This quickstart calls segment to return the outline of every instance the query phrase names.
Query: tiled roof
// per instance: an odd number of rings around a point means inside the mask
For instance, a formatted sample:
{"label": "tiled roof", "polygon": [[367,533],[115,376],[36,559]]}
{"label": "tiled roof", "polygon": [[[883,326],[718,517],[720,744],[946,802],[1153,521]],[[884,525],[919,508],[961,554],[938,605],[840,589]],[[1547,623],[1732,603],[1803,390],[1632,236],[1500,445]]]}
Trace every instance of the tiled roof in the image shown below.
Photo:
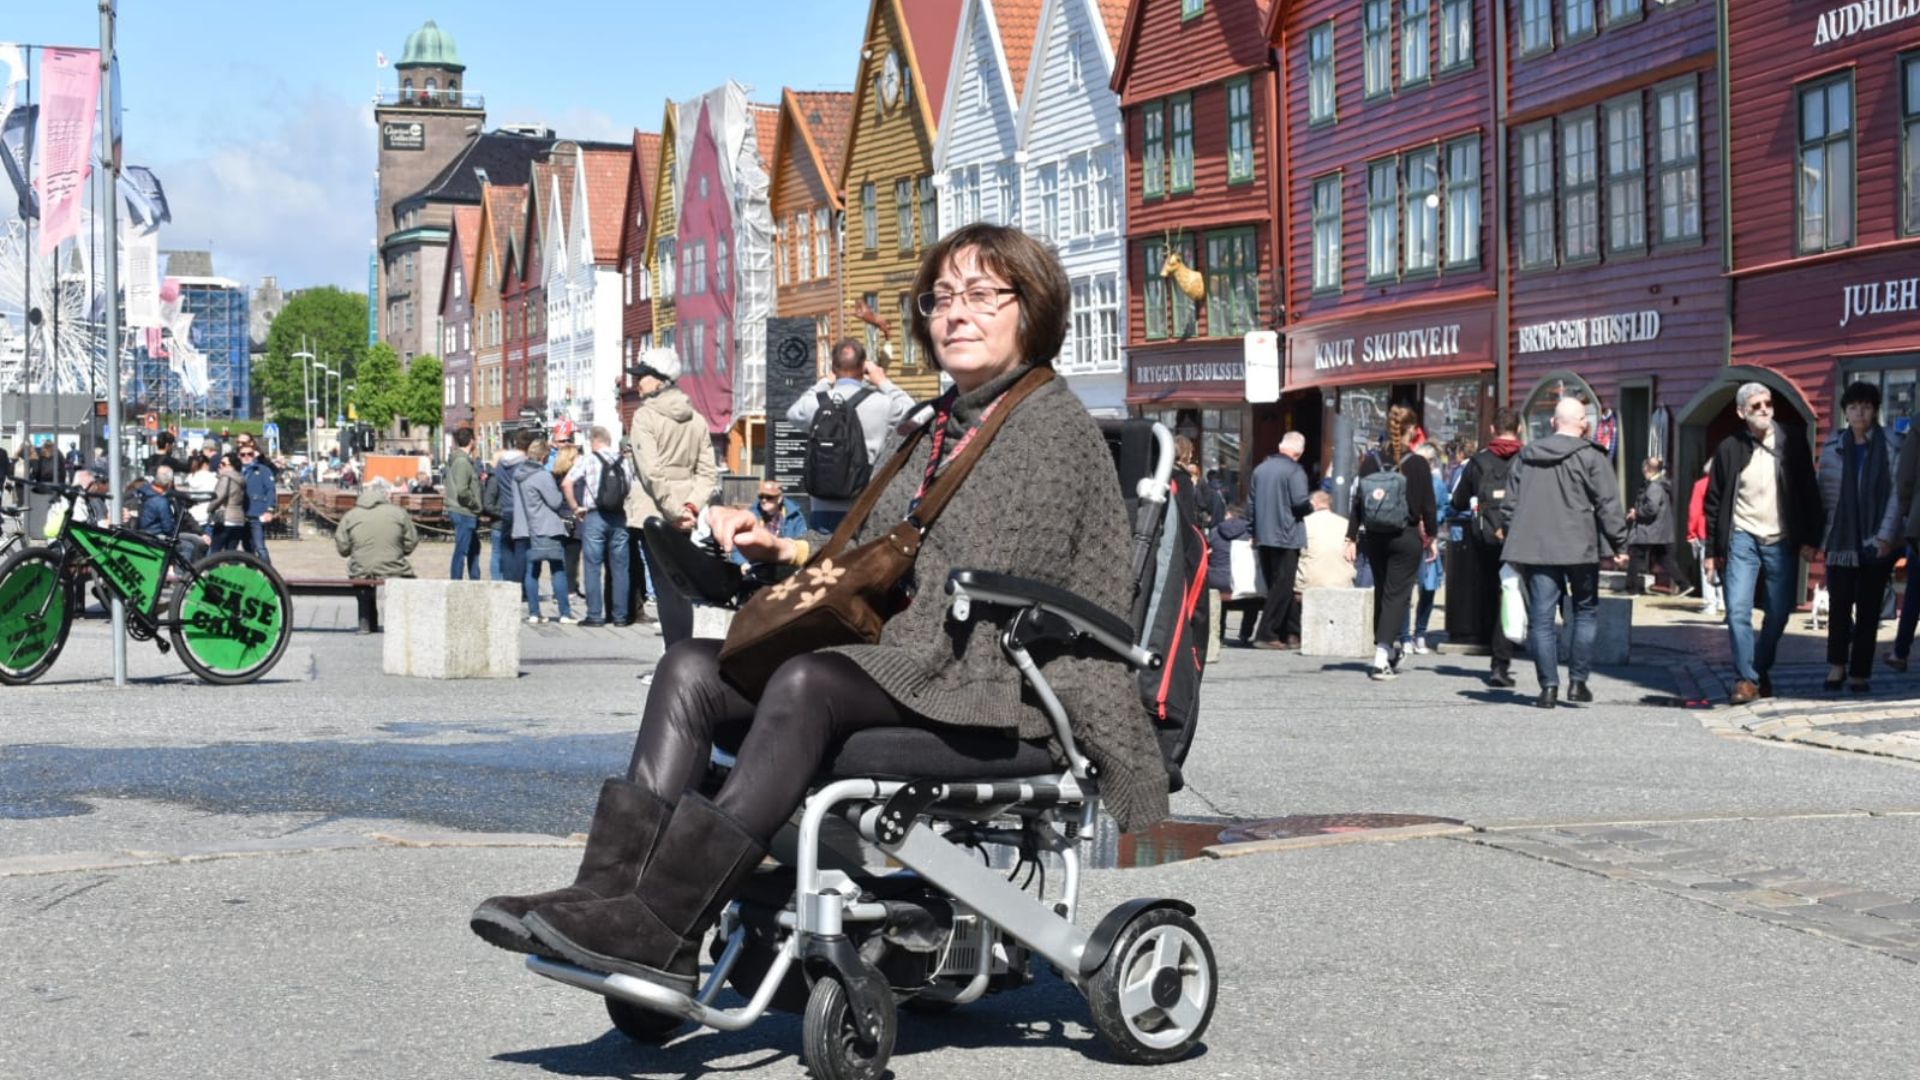
{"label": "tiled roof", "polygon": [[468,281],[474,281],[480,244],[477,232],[481,215],[480,206],[454,206],[453,213],[453,234],[460,238],[465,276]]}
{"label": "tiled roof", "polygon": [[834,188],[852,124],[855,95],[851,92],[813,92],[791,91],[796,108],[796,119],[804,125],[805,133],[811,140],[819,156],[818,164],[822,180],[830,189]]}
{"label": "tiled roof", "polygon": [[553,145],[554,139],[505,131],[491,131],[475,137],[423,188],[401,200],[401,204],[424,200],[478,205],[481,195],[480,172],[484,172],[487,181],[495,185],[518,185],[527,183],[533,162]]}
{"label": "tiled roof", "polygon": [[1024,88],[1028,65],[1038,32],[1043,0],[993,0],[994,11],[1012,85],[1018,94]]}
{"label": "tiled roof", "polygon": [[610,265],[618,262],[625,196],[632,165],[631,146],[613,150],[582,151],[586,190],[591,220],[591,261],[597,264]]}
{"label": "tiled roof", "polygon": [[[487,215],[490,221],[492,236],[486,237],[503,267],[511,239],[518,231],[525,214],[529,190],[526,184],[512,185],[489,184],[485,189],[487,204]],[[498,289],[502,283],[494,281],[493,286]]]}
{"label": "tiled roof", "polygon": [[941,122],[940,111],[944,106],[946,88],[959,29],[959,16],[964,0],[895,0],[903,13],[913,52],[913,58],[926,92],[926,100],[936,125]]}
{"label": "tiled roof", "polygon": [[572,203],[571,195],[574,178],[574,163],[571,155],[564,155],[536,163],[533,167],[534,191],[527,212],[538,215],[528,221],[527,233],[541,244],[543,255],[546,242],[545,230],[551,218],[552,208],[550,204],[557,190],[562,230],[570,228]]}
{"label": "tiled roof", "polygon": [[638,181],[650,216],[652,200],[659,171],[663,136],[658,133],[636,132],[635,145],[639,162],[640,177]]}
{"label": "tiled roof", "polygon": [[1097,4],[1101,16],[1105,24],[1110,45],[1117,53],[1123,28],[1125,23],[1128,5],[1127,0],[1094,0]]}
{"label": "tiled roof", "polygon": [[755,124],[756,150],[771,175],[779,124],[780,108],[774,105],[750,104],[749,108],[752,114]]}

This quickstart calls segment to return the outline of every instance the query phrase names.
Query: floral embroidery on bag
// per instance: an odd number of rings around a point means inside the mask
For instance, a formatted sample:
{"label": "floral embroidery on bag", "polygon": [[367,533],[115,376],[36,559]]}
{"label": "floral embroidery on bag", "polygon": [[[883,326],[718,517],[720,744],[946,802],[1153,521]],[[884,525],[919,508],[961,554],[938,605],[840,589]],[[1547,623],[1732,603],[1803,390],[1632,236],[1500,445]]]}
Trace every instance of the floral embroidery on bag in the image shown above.
{"label": "floral embroidery on bag", "polygon": [[797,576],[793,576],[768,589],[767,594],[771,600],[783,602],[795,591],[799,588],[800,583]]}
{"label": "floral embroidery on bag", "polygon": [[803,592],[796,606],[795,611],[803,611],[819,601],[827,594],[828,589],[823,585],[821,588],[808,592]]}
{"label": "floral embroidery on bag", "polygon": [[805,572],[809,584],[818,585],[831,585],[837,583],[846,573],[846,567],[835,567],[832,558],[823,560],[818,566],[808,568]]}

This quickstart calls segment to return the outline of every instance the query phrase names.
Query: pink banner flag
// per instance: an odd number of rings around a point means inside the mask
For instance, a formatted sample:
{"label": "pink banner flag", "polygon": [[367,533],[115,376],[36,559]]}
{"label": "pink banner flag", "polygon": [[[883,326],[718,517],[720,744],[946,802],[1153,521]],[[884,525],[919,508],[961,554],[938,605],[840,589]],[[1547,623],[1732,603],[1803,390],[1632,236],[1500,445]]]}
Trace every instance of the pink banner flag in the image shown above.
{"label": "pink banner flag", "polygon": [[98,50],[48,48],[43,56],[42,73],[45,87],[40,112],[41,126],[35,149],[37,161],[35,184],[40,196],[42,217],[39,248],[42,255],[54,252],[62,241],[78,236],[85,199],[101,79]]}

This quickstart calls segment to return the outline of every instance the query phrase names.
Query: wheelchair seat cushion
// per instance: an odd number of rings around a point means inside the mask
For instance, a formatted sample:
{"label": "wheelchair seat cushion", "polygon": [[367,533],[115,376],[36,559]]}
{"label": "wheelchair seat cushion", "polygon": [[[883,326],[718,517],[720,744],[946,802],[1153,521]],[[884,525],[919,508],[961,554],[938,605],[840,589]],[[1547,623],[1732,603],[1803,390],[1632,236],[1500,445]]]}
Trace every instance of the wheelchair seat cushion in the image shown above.
{"label": "wheelchair seat cushion", "polygon": [[1050,774],[1060,770],[1045,744],[1018,739],[1002,732],[910,727],[882,727],[858,731],[829,749],[817,772],[821,777],[842,778],[973,780],[1020,778]]}

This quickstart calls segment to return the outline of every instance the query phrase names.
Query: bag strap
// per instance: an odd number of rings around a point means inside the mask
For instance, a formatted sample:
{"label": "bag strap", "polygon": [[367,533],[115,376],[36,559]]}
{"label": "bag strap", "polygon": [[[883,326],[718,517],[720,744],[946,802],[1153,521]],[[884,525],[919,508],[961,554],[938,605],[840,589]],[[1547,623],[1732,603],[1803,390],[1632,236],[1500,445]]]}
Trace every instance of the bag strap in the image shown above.
{"label": "bag strap", "polygon": [[[909,521],[922,535],[931,526],[994,436],[1017,405],[1027,397],[1054,379],[1052,368],[1042,367],[1031,371],[1005,393],[976,436],[935,480]],[[823,554],[837,554],[851,542],[851,538],[870,516],[884,490],[904,466],[932,424],[926,424],[917,430],[871,482],[823,549]]]}

